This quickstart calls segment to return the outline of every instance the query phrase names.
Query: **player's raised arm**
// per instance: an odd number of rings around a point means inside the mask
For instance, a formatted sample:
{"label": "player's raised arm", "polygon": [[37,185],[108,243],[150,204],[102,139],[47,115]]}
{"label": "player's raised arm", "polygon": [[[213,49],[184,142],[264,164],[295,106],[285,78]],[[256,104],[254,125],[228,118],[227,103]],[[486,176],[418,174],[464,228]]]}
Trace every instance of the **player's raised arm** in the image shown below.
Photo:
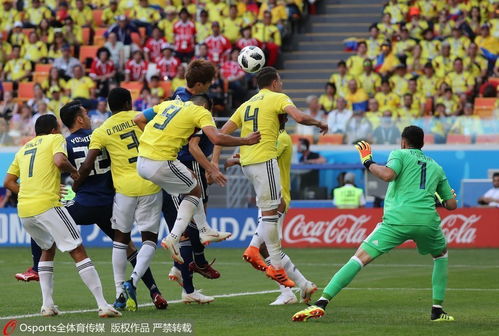
{"label": "player's raised arm", "polygon": [[[236,123],[231,120],[228,120],[219,131],[220,133],[229,135],[236,131],[239,127]],[[215,146],[214,149],[212,157],[212,163],[216,166],[218,167],[221,151],[221,146]]]}
{"label": "player's raised arm", "polygon": [[218,184],[223,187],[227,183],[227,179],[220,171],[218,167],[210,162],[203,152],[199,146],[200,140],[200,136],[193,136],[189,142],[189,151],[195,160],[200,164],[202,168],[204,168],[209,177]]}
{"label": "player's raised arm", "polygon": [[328,127],[327,123],[317,120],[310,115],[304,113],[294,105],[289,105],[282,109],[298,123],[305,125],[314,126],[320,128],[322,134],[326,134],[328,131]]}
{"label": "player's raised arm", "polygon": [[205,134],[210,140],[212,143],[218,146],[236,146],[253,145],[259,142],[261,138],[260,132],[253,132],[246,137],[243,138],[237,137],[222,133],[214,126],[207,126],[202,128],[202,129]]}
{"label": "player's raised arm", "polygon": [[388,167],[382,165],[376,164],[373,160],[372,152],[370,144],[365,141],[359,141],[355,146],[355,147],[359,153],[362,163],[366,168],[369,171],[375,176],[386,182],[390,182],[394,180],[397,176],[396,172],[392,169]]}
{"label": "player's raised arm", "polygon": [[79,175],[79,178],[74,180],[73,187],[72,187],[75,192],[81,184],[89,175],[94,167],[95,161],[98,156],[101,155],[101,150],[95,149],[90,149],[87,155],[85,160],[78,171]]}

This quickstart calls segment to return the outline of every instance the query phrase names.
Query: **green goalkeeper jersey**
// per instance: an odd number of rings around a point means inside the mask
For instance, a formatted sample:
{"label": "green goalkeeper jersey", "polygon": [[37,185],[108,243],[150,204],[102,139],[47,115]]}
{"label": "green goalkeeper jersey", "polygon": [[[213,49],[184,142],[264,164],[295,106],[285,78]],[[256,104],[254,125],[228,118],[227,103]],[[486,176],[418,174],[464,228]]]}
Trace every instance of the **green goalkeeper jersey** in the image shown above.
{"label": "green goalkeeper jersey", "polygon": [[454,198],[446,176],[441,166],[432,159],[428,157],[419,149],[402,149],[391,152],[386,166],[394,170],[397,176],[389,185],[385,199],[383,223],[391,225],[427,225],[432,226],[440,224],[440,218],[435,208],[435,192],[437,192],[443,200],[448,200]]}

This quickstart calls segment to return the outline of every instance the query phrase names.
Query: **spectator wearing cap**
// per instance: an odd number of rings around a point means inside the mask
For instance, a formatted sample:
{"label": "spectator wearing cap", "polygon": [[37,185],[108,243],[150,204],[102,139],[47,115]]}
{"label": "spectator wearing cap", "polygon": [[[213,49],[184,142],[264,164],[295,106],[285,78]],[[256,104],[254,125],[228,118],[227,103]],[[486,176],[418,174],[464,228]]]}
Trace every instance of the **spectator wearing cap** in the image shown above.
{"label": "spectator wearing cap", "polygon": [[78,99],[82,101],[82,105],[88,108],[92,107],[95,104],[91,101],[95,96],[95,84],[93,80],[89,77],[85,75],[83,67],[79,64],[73,67],[73,73],[74,77],[67,82],[66,90],[66,94],[73,99]]}
{"label": "spectator wearing cap", "polygon": [[319,153],[311,151],[310,148],[310,142],[308,139],[304,138],[300,138],[299,140],[298,147],[298,152],[301,156],[300,155],[299,161],[300,163],[309,164],[322,164],[326,163],[326,159]]}
{"label": "spectator wearing cap", "polygon": [[329,81],[335,84],[337,91],[339,96],[344,97],[348,92],[348,81],[355,78],[347,73],[347,69],[346,62],[342,60],[337,63],[337,67],[338,71],[337,73],[334,73],[330,76]]}
{"label": "spectator wearing cap", "polygon": [[170,6],[165,9],[166,17],[163,19],[158,23],[158,27],[163,31],[163,34],[165,38],[168,42],[173,44],[175,40],[173,28],[177,18],[176,12],[176,8],[174,6]]}
{"label": "spectator wearing cap", "polygon": [[157,63],[158,59],[161,57],[161,53],[162,49],[166,46],[167,42],[162,35],[161,31],[158,27],[154,27],[152,31],[152,36],[149,38],[147,40],[144,47],[145,58],[147,62],[153,63]]}
{"label": "spectator wearing cap", "polygon": [[64,77],[67,79],[68,78],[72,78],[73,76],[73,70],[75,66],[80,65],[80,64],[79,60],[71,56],[71,50],[70,45],[66,44],[62,46],[62,57],[58,58],[57,57],[54,61],[53,66],[64,73]]}
{"label": "spectator wearing cap", "polygon": [[453,71],[448,74],[445,78],[445,82],[451,87],[454,93],[458,94],[471,92],[475,84],[475,80],[470,73],[464,70],[463,61],[460,57],[454,59],[453,66]]}
{"label": "spectator wearing cap", "polygon": [[212,22],[215,21],[221,22],[227,9],[227,5],[225,1],[217,0],[213,0],[209,2],[208,1],[205,7],[208,12],[209,16],[209,17]]}
{"label": "spectator wearing cap", "polygon": [[430,27],[429,26],[428,24],[425,20],[421,20],[420,17],[420,10],[416,7],[410,7],[408,15],[409,17],[409,21],[406,25],[406,28],[409,30],[411,37],[420,40],[423,38],[423,32]]}
{"label": "spectator wearing cap", "polygon": [[189,20],[189,15],[188,11],[184,8],[182,8],[179,13],[180,20],[175,23],[173,27],[173,31],[175,36],[175,44],[176,56],[183,62],[189,63],[194,55],[194,49],[196,41],[196,28],[194,23]]}
{"label": "spectator wearing cap", "polygon": [[125,14],[124,10],[118,7],[118,0],[110,0],[109,5],[109,7],[105,7],[102,12],[102,16],[101,18],[102,22],[101,27],[108,27],[112,25],[116,21],[118,17]]}
{"label": "spectator wearing cap", "polygon": [[156,64],[158,72],[158,74],[162,80],[172,80],[176,76],[178,68],[180,64],[180,60],[173,56],[174,49],[172,45],[166,44],[162,50],[162,57],[158,60]]}
{"label": "spectator wearing cap", "polygon": [[359,76],[363,71],[363,67],[364,61],[369,58],[367,58],[367,45],[365,41],[362,41],[357,44],[357,54],[349,57],[346,62],[348,74],[355,77]]}
{"label": "spectator wearing cap", "polygon": [[126,46],[131,46],[133,42],[132,43],[131,33],[136,32],[134,33],[139,33],[139,32],[136,26],[128,22],[128,21],[125,15],[118,16],[118,22],[113,25],[108,29],[104,35],[107,39],[110,33],[115,33],[118,41],[122,43]]}
{"label": "spectator wearing cap", "polygon": [[332,134],[337,133],[344,133],[346,128],[346,124],[348,120],[349,120],[353,113],[347,106],[347,102],[344,98],[340,96],[337,100],[336,107],[333,111],[329,112],[327,116],[328,132]]}
{"label": "spectator wearing cap", "polygon": [[222,33],[232,44],[236,43],[240,35],[240,31],[243,25],[243,21],[242,18],[238,17],[238,10],[237,5],[233,4],[229,6],[229,17],[223,19],[221,23],[223,28]]}
{"label": "spectator wearing cap", "polygon": [[116,73],[116,69],[114,64],[110,57],[111,55],[110,51],[106,47],[102,47],[98,49],[96,57],[93,59],[89,75],[95,82],[97,87],[97,97],[107,97],[109,91],[109,87],[113,79],[115,79]]}
{"label": "spectator wearing cap", "polygon": [[122,70],[124,66],[125,60],[125,48],[122,42],[118,41],[116,33],[110,33],[104,46],[104,47],[108,49],[111,55],[111,59],[115,65],[118,71]]}
{"label": "spectator wearing cap", "polygon": [[436,76],[440,78],[444,78],[447,74],[451,72],[453,68],[453,59],[454,53],[451,57],[451,46],[446,39],[442,44],[440,54],[432,60],[432,64],[435,70]]}
{"label": "spectator wearing cap", "polygon": [[489,53],[494,54],[497,56],[499,53],[499,37],[490,35],[490,26],[487,24],[483,24],[480,29],[480,35],[475,38],[475,42],[482,50],[482,52],[486,51]]}
{"label": "spectator wearing cap", "polygon": [[24,9],[24,17],[23,26],[26,28],[36,28],[44,18],[50,20],[52,16],[50,9],[45,6],[42,6],[41,0],[32,0],[30,7]]}
{"label": "spectator wearing cap", "polygon": [[348,83],[348,92],[345,98],[347,100],[349,108],[355,111],[356,110],[367,111],[368,99],[369,98],[367,94],[363,89],[358,87],[357,81],[355,79],[351,79]]}
{"label": "spectator wearing cap", "polygon": [[145,27],[147,36],[151,36],[153,25],[160,20],[160,16],[159,11],[154,9],[149,6],[148,0],[139,0],[139,6],[134,6],[130,12],[130,16],[134,25],[138,27]]}
{"label": "spectator wearing cap", "polygon": [[221,33],[219,22],[213,20],[212,25],[212,34],[206,38],[204,42],[208,48],[208,56],[210,61],[217,65],[220,65],[226,59],[231,48],[231,44],[229,40],[224,36]]}
{"label": "spectator wearing cap", "polygon": [[253,25],[252,35],[261,42],[264,50],[267,54],[267,65],[272,66],[276,65],[279,57],[281,44],[282,44],[281,38],[281,34],[277,26],[272,24],[272,16],[271,11],[264,11],[263,22],[259,22]]}
{"label": "spectator wearing cap", "polygon": [[21,16],[17,9],[13,6],[13,0],[4,0],[2,5],[4,6],[0,12],[0,31],[10,31],[13,27],[15,22],[17,21],[21,21]]}
{"label": "spectator wearing cap", "polygon": [[212,30],[211,25],[211,21],[209,20],[208,11],[204,9],[200,12],[199,20],[195,22],[196,32],[196,42],[199,44],[204,43],[207,37],[211,34]]}
{"label": "spectator wearing cap", "polygon": [[99,97],[98,100],[96,109],[92,110],[88,113],[89,119],[90,117],[91,125],[92,129],[96,129],[98,127],[111,116],[111,112],[108,110],[107,101],[104,97]]}
{"label": "spectator wearing cap", "polygon": [[408,90],[408,82],[412,75],[407,73],[407,68],[405,64],[399,64],[395,69],[394,73],[389,79],[390,85],[393,89],[393,93],[400,97],[402,97]]}
{"label": "spectator wearing cap", "polygon": [[455,57],[464,57],[468,48],[470,44],[470,41],[468,37],[464,36],[463,36],[461,28],[455,27],[452,30],[452,36],[447,38],[444,43],[446,42],[449,44],[450,48],[450,53]]}
{"label": "spectator wearing cap", "polygon": [[31,77],[32,71],[32,66],[31,62],[21,56],[21,47],[18,45],[13,45],[12,50],[11,59],[6,63],[1,75],[2,80],[10,81],[14,82],[27,81]]}
{"label": "spectator wearing cap", "polygon": [[75,7],[69,11],[70,16],[74,19],[76,25],[80,27],[92,27],[93,25],[93,15],[92,10],[89,6],[85,4],[84,0],[76,0],[75,3]]}
{"label": "spectator wearing cap", "polygon": [[70,98],[63,94],[62,95],[62,91],[59,87],[53,86],[48,90],[48,93],[50,98],[48,104],[48,109],[51,111],[60,119],[60,109],[66,104],[70,101]]}
{"label": "spectator wearing cap", "polygon": [[126,63],[125,70],[125,82],[132,81],[137,81],[141,82],[144,81],[145,77],[148,67],[148,63],[144,60],[143,55],[141,50],[134,51],[131,59]]}
{"label": "spectator wearing cap", "polygon": [[360,86],[366,93],[369,97],[373,97],[379,91],[381,83],[381,78],[379,74],[375,72],[372,65],[372,61],[369,59],[365,59],[363,62],[363,71],[358,77],[358,82]]}
{"label": "spectator wearing cap", "polygon": [[375,70],[379,73],[384,76],[388,74],[395,69],[395,68],[399,63],[399,61],[395,54],[392,52],[392,48],[390,43],[384,42],[381,47],[381,53],[376,57],[375,62]]}
{"label": "spectator wearing cap", "polygon": [[354,110],[351,118],[347,122],[345,128],[345,138],[344,140],[346,144],[352,144],[362,140],[371,142],[372,132],[373,130],[372,125],[365,115],[365,111],[361,110]]}
{"label": "spectator wearing cap", "polygon": [[400,100],[398,96],[392,91],[392,87],[390,82],[387,78],[381,81],[381,90],[375,96],[375,98],[378,102],[379,106],[382,111],[386,109],[394,109],[398,108]]}
{"label": "spectator wearing cap", "polygon": [[423,71],[423,75],[418,78],[418,89],[425,98],[429,98],[434,96],[437,91],[437,87],[439,84],[440,80],[435,74],[433,66],[431,62],[427,62],[424,66]]}
{"label": "spectator wearing cap", "polygon": [[236,48],[236,49],[231,50],[229,60],[223,63],[220,71],[221,73],[221,78],[229,83],[229,88],[232,92],[233,106],[238,106],[243,103],[246,97],[246,87],[244,79],[246,74],[241,68],[238,63],[238,58],[240,50]]}
{"label": "spectator wearing cap", "polygon": [[[324,111],[321,110],[321,105],[319,104],[319,100],[317,96],[313,95],[309,95],[306,99],[307,108],[304,112],[312,116],[317,120],[325,121],[325,116]],[[311,135],[309,136],[319,135],[319,132],[314,128],[308,127],[304,125],[297,124],[295,133],[301,135]]]}
{"label": "spectator wearing cap", "polygon": [[344,179],[344,186],[334,189],[333,194],[333,202],[336,207],[340,209],[353,209],[360,208],[364,207],[366,202],[365,199],[363,189],[359,188],[355,186],[355,175],[349,172],[345,174]]}
{"label": "spectator wearing cap", "polygon": [[22,29],[23,25],[20,21],[16,21],[13,26],[12,30],[9,33],[7,40],[12,46],[14,45],[18,45],[22,47],[26,42],[27,44],[27,37],[24,33]]}

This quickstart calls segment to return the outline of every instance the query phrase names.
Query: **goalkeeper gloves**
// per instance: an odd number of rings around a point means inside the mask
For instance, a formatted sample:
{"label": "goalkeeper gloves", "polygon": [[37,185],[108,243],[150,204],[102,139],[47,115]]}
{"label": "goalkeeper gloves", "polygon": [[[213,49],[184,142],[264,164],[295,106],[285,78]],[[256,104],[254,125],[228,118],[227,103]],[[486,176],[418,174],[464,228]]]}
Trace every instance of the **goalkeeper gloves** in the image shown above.
{"label": "goalkeeper gloves", "polygon": [[356,149],[359,153],[362,164],[366,167],[367,170],[369,170],[370,165],[374,163],[372,155],[372,152],[371,147],[369,143],[365,141],[360,141],[355,144]]}

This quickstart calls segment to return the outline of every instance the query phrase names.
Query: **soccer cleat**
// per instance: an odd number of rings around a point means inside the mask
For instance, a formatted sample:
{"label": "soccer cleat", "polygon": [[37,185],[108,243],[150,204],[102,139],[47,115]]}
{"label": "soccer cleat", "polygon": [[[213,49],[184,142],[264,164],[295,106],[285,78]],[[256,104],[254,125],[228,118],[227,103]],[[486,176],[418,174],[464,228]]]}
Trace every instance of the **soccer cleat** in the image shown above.
{"label": "soccer cleat", "polygon": [[292,318],[292,321],[306,321],[311,318],[316,319],[321,317],[325,314],[325,310],[324,309],[314,305],[312,305],[294,314]]}
{"label": "soccer cleat", "polygon": [[266,275],[280,284],[286,287],[290,287],[290,288],[295,286],[295,282],[288,278],[288,277],[284,269],[275,269],[272,265],[267,267],[266,271]]}
{"label": "soccer cleat", "polygon": [[312,295],[318,290],[318,287],[313,283],[309,281],[307,281],[305,286],[302,288],[300,288],[300,294],[301,298],[300,302],[307,303],[311,300]]}
{"label": "soccer cleat", "polygon": [[257,270],[265,272],[267,270],[267,266],[262,257],[260,253],[258,248],[254,246],[250,246],[244,251],[243,255],[243,259],[247,262],[251,264]]}
{"label": "soccer cleat", "polygon": [[121,313],[111,306],[109,304],[107,307],[99,308],[98,312],[98,316],[102,318],[110,318],[121,317],[122,315]]}
{"label": "soccer cleat", "polygon": [[201,229],[199,232],[199,237],[202,244],[206,246],[212,242],[219,242],[225,240],[231,236],[232,234],[229,232],[220,232],[208,227],[208,228],[203,231]]}
{"label": "soccer cleat", "polygon": [[208,296],[205,295],[201,293],[201,290],[194,290],[194,292],[187,294],[183,289],[182,294],[182,302],[186,303],[198,302],[196,303],[202,304],[209,303],[214,301],[214,297]]}
{"label": "soccer cleat", "polygon": [[447,314],[442,308],[436,307],[432,307],[431,317],[431,321],[436,322],[449,322],[454,321],[454,317]]}
{"label": "soccer cleat", "polygon": [[298,301],[294,293],[283,293],[279,295],[274,302],[273,302],[268,305],[280,305],[293,304],[298,302]]}
{"label": "soccer cleat", "polygon": [[116,297],[115,303],[114,301],[113,307],[118,310],[124,310],[126,306],[126,299],[123,293],[121,293],[117,299]]}
{"label": "soccer cleat", "polygon": [[30,267],[24,272],[15,274],[15,278],[20,281],[26,281],[24,282],[35,281],[39,281],[39,277],[38,272],[34,271],[32,267]]}
{"label": "soccer cleat", "polygon": [[169,280],[174,281],[176,281],[182,288],[183,286],[183,280],[181,272],[177,267],[173,266],[172,267],[168,275]]}
{"label": "soccer cleat", "polygon": [[136,289],[133,285],[132,280],[130,280],[123,283],[123,288],[126,299],[126,307],[125,305],[126,310],[131,311],[137,311],[138,307],[136,295]]}
{"label": "soccer cleat", "polygon": [[59,315],[60,311],[58,310],[58,306],[54,305],[46,307],[44,306],[41,307],[41,315],[45,317],[49,317]]}
{"label": "soccer cleat", "polygon": [[180,254],[180,247],[179,242],[178,242],[170,235],[169,235],[163,239],[161,243],[161,246],[165,249],[169,250],[170,253],[174,261],[175,261],[180,264],[184,264],[184,261]]}
{"label": "soccer cleat", "polygon": [[208,279],[217,279],[220,277],[220,273],[211,266],[215,262],[215,258],[211,264],[207,263],[205,266],[201,267],[197,265],[194,261],[189,264],[189,269],[191,272],[195,272],[200,274],[204,277]]}
{"label": "soccer cleat", "polygon": [[155,292],[157,293],[152,294],[152,299],[156,309],[161,310],[167,309],[168,305],[167,301],[165,300],[159,292]]}

